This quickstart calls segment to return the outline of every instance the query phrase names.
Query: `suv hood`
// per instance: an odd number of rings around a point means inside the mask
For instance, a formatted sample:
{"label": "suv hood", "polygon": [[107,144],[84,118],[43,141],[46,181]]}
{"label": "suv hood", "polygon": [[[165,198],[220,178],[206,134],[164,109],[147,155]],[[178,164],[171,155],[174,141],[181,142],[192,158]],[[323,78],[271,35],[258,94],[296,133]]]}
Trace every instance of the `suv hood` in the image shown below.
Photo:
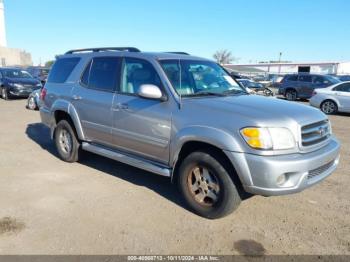
{"label": "suv hood", "polygon": [[246,120],[245,123],[254,124],[261,126],[267,126],[271,125],[276,126],[287,126],[291,124],[291,121],[302,126],[327,119],[326,115],[319,110],[305,105],[299,104],[295,102],[291,102],[274,98],[269,98],[256,95],[244,95],[240,96],[216,97],[195,98],[183,99],[184,106],[189,107],[188,109],[198,111],[208,116],[212,115],[216,116],[237,115],[237,119]]}
{"label": "suv hood", "polygon": [[34,86],[39,84],[41,82],[35,79],[29,78],[5,78],[6,82],[8,83],[12,83],[26,85],[32,85]]}

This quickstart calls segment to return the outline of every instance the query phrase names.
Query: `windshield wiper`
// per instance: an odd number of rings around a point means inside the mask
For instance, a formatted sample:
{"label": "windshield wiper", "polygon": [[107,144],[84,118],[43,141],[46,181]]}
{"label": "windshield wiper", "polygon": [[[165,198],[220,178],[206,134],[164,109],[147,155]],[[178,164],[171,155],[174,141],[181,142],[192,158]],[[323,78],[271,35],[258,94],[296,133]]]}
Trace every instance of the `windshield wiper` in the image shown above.
{"label": "windshield wiper", "polygon": [[201,91],[193,94],[185,95],[186,97],[190,97],[205,96],[217,96],[222,97],[226,96],[225,94],[221,93],[206,91]]}

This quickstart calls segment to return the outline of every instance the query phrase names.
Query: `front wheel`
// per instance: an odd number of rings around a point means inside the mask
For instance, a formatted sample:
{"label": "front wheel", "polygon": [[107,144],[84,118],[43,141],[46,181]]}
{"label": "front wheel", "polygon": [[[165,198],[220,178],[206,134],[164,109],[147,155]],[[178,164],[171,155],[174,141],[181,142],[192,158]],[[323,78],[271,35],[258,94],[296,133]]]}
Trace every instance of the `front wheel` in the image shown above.
{"label": "front wheel", "polygon": [[324,112],[324,113],[329,115],[337,113],[338,109],[337,105],[334,101],[328,100],[324,102],[321,105],[321,111]]}
{"label": "front wheel", "polygon": [[2,88],[1,91],[1,95],[4,100],[9,100],[9,96],[7,90],[4,88]]}
{"label": "front wheel", "polygon": [[205,152],[194,152],[187,157],[182,163],[179,169],[178,185],[184,199],[190,208],[198,215],[211,219],[217,219],[228,215],[235,211],[239,206],[241,202],[241,198],[236,187],[236,186],[224,166],[214,157],[210,154]]}
{"label": "front wheel", "polygon": [[285,95],[287,100],[290,101],[296,101],[297,99],[297,92],[294,90],[287,90]]}
{"label": "front wheel", "polygon": [[79,158],[80,144],[78,140],[74,130],[69,122],[65,120],[61,120],[58,124],[55,131],[55,142],[58,153],[60,158],[64,161],[70,163],[78,162]]}

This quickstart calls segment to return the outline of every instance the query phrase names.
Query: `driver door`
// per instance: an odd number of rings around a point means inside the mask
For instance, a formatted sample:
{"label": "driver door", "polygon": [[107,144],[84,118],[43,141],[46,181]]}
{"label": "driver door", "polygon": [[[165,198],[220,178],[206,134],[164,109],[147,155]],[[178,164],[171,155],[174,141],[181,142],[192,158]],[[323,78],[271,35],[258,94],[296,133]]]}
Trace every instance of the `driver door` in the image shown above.
{"label": "driver door", "polygon": [[158,86],[164,92],[160,78],[153,65],[146,60],[133,58],[125,58],[122,67],[121,82],[119,90],[113,105],[114,117],[113,115],[114,122],[112,132],[114,143],[117,147],[124,151],[166,164],[169,162],[169,153],[171,130],[172,106],[169,101],[165,101],[142,98],[138,96],[138,91],[141,85],[146,84],[150,84]]}

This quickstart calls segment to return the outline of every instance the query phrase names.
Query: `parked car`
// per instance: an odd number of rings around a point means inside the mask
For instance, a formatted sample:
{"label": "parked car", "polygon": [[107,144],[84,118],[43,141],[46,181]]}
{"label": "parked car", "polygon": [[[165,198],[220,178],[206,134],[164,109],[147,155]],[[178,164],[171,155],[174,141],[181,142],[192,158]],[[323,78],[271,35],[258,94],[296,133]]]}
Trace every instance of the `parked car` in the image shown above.
{"label": "parked car", "polygon": [[286,75],[282,81],[279,88],[279,95],[285,96],[287,100],[294,101],[298,99],[308,99],[312,97],[313,91],[317,88],[325,88],[340,82],[337,78],[328,75],[310,74],[303,73],[301,74],[296,74]]}
{"label": "parked car", "polygon": [[270,86],[275,88],[279,88],[284,77],[285,76],[279,75],[273,75],[271,76],[270,77],[271,84]]}
{"label": "parked car", "polygon": [[44,85],[47,79],[47,77],[49,73],[50,69],[45,67],[40,67],[30,66],[32,67],[28,67],[27,70],[33,77],[37,79]]}
{"label": "parked car", "polygon": [[260,96],[249,95],[221,66],[209,60],[187,55],[160,53],[144,53],[135,48],[96,48],[92,49],[74,50],[57,57],[41,95],[42,104],[40,111],[42,122],[49,127],[60,158],[69,163],[76,162],[84,150],[116,160],[169,178],[178,185],[184,200],[195,213],[210,219],[226,216],[238,208],[246,192],[257,195],[273,196],[297,193],[320,182],[330,175],[338,166],[340,145],[331,132],[331,124],[325,114],[308,106]]}
{"label": "parked car", "polygon": [[336,85],[327,88],[321,89],[315,89],[313,96],[310,101],[310,104],[315,107],[319,108],[326,114],[334,114],[338,112],[350,112],[350,82],[343,82]]}
{"label": "parked car", "polygon": [[38,90],[33,91],[29,96],[27,100],[27,109],[34,110],[38,110],[40,106],[40,99],[41,89],[36,89]]}
{"label": "parked car", "polygon": [[43,86],[39,81],[35,79],[26,71],[21,69],[15,68],[0,68],[0,80],[1,84],[0,89],[1,95],[4,100],[8,100],[12,97],[19,97],[26,98],[35,90],[39,89]]}
{"label": "parked car", "polygon": [[337,76],[337,77],[340,81],[345,82],[350,81],[350,75],[340,75],[342,76]]}
{"label": "parked car", "polygon": [[243,85],[248,91],[249,93],[253,93],[262,95],[267,96],[274,96],[273,91],[268,88],[263,85],[263,84],[255,82],[255,81],[247,79],[238,79],[237,81]]}

